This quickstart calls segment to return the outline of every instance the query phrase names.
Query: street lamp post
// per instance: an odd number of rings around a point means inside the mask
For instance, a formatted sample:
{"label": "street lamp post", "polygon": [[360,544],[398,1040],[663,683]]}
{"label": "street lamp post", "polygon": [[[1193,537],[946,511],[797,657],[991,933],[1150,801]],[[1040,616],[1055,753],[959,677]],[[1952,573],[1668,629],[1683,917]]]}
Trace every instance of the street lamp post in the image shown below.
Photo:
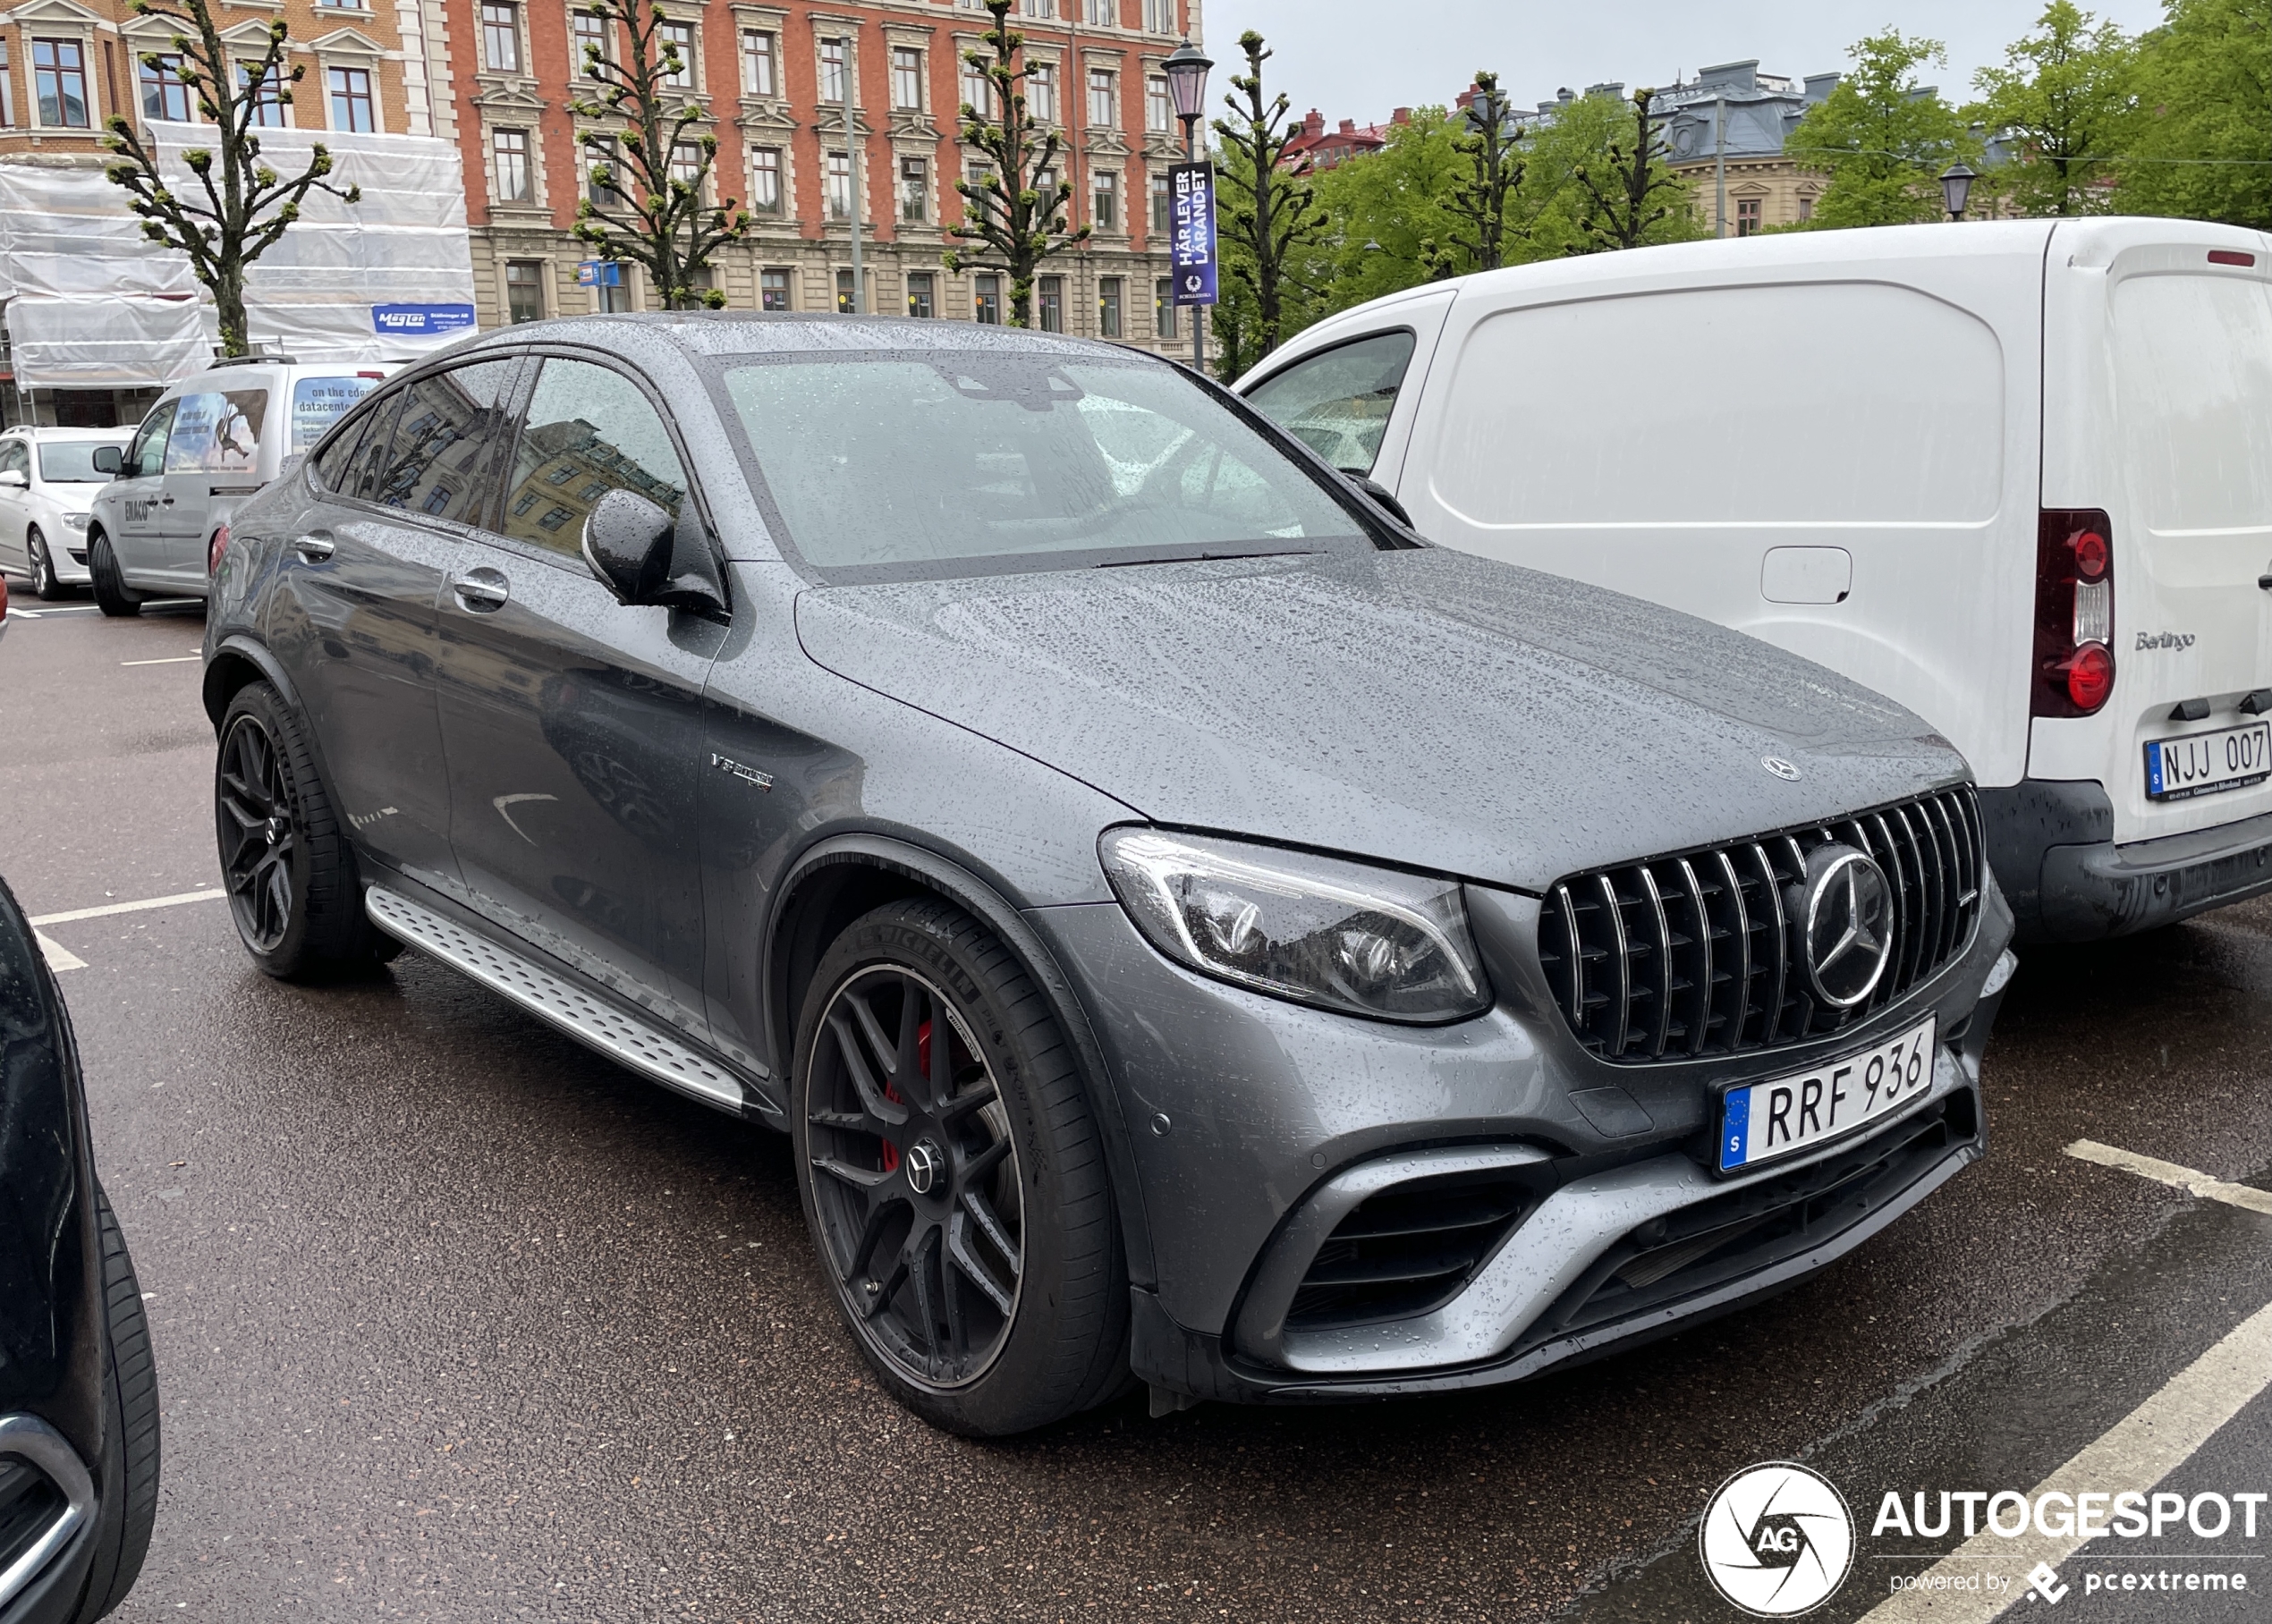
{"label": "street lamp post", "polygon": [[[1203,117],[1208,75],[1214,63],[1186,38],[1163,63],[1163,72],[1167,80],[1171,99],[1183,127],[1186,164],[1196,162],[1195,128]],[[1194,370],[1204,375],[1204,305],[1189,305],[1192,314]]]}
{"label": "street lamp post", "polygon": [[1952,222],[1962,222],[1965,212],[1971,187],[1978,173],[1960,159],[1952,164],[1939,177],[1946,206]]}

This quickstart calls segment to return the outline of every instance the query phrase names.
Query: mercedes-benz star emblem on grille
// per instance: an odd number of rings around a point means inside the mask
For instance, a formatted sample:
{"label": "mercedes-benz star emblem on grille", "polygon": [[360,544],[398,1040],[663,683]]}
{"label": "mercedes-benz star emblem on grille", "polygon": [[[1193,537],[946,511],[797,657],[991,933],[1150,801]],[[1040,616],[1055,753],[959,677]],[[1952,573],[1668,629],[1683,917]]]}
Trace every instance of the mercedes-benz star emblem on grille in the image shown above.
{"label": "mercedes-benz star emblem on grille", "polygon": [[1813,991],[1835,1008],[1847,1009],[1861,1003],[1875,990],[1889,962],[1893,946],[1890,894],[1884,872],[1869,855],[1835,841],[1817,849],[1807,859],[1803,902],[1804,957]]}
{"label": "mercedes-benz star emblem on grille", "polygon": [[1766,770],[1777,778],[1792,782],[1798,781],[1801,776],[1801,771],[1795,765],[1782,757],[1770,756],[1761,757],[1761,764]]}

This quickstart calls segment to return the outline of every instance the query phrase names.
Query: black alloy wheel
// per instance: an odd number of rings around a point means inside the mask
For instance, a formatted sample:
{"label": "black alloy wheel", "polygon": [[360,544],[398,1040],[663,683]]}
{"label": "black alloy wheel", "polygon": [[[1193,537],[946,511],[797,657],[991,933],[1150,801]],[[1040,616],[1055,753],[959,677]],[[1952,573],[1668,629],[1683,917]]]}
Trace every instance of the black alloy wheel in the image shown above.
{"label": "black alloy wheel", "polygon": [[292,791],[275,738],[261,718],[249,713],[236,715],[221,744],[216,786],[216,813],[225,883],[242,937],[255,954],[272,954],[282,947],[294,922],[304,858],[295,825]]}
{"label": "black alloy wheel", "polygon": [[35,526],[28,530],[26,546],[30,579],[35,596],[44,601],[56,601],[67,596],[67,590],[57,576],[47,544],[41,531]]}
{"label": "black alloy wheel", "polygon": [[836,988],[821,1017],[806,1096],[809,1155],[827,1257],[871,1344],[910,1378],[937,1389],[961,1386],[981,1375],[997,1355],[1014,1318],[1022,1280],[1023,1246],[1018,1161],[995,1078],[962,1015],[937,986],[903,966],[865,968]]}

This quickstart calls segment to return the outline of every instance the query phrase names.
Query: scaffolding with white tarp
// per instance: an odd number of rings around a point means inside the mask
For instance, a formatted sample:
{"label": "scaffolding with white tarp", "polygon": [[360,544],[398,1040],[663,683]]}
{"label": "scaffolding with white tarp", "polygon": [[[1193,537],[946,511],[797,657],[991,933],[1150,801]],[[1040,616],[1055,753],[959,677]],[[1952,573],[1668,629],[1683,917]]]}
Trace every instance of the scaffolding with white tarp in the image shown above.
{"label": "scaffolding with white tarp", "polygon": [[[248,336],[259,348],[308,362],[373,363],[410,359],[471,331],[475,320],[460,155],[451,143],[431,138],[288,130],[261,131],[261,160],[284,176],[302,173],[318,140],[332,152],[334,185],[361,189],[356,204],[314,189],[302,199],[301,218],[247,271]],[[13,385],[20,403],[34,390],[148,390],[193,374],[210,361],[218,334],[216,310],[182,253],[148,241],[125,192],[93,166],[0,162],[0,289]],[[215,145],[211,128],[187,123],[150,123],[162,169],[180,195],[201,198],[204,190],[182,160],[184,152]]]}

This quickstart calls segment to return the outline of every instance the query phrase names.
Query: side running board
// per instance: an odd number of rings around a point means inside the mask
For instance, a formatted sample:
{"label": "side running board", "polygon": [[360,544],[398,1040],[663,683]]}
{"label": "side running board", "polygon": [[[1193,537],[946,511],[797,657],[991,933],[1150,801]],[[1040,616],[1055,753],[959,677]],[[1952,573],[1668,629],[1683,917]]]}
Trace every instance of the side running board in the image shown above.
{"label": "side running board", "polygon": [[589,994],[564,979],[450,919],[376,884],[367,890],[367,914],[382,930],[458,970],[617,1062],[706,1104],[741,1115],[747,1099],[742,1084],[733,1074],[663,1030]]}

